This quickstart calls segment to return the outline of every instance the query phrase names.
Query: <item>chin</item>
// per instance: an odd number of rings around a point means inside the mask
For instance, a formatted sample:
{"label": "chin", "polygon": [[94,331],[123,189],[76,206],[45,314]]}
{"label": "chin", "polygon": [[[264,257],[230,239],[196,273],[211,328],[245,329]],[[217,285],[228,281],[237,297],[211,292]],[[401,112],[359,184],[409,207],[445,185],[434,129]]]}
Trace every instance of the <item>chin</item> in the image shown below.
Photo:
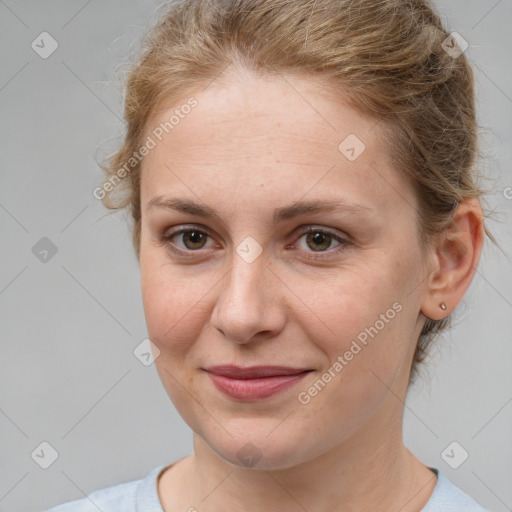
{"label": "chin", "polygon": [[[304,461],[306,457],[304,451],[304,442],[299,440],[295,441],[284,428],[280,434],[275,433],[268,436],[272,429],[264,428],[259,428],[253,423],[256,428],[253,436],[250,430],[238,436],[231,437],[227,434],[221,441],[217,440],[208,442],[211,449],[220,457],[230,464],[241,468],[265,470],[277,470],[286,469],[297,465]],[[301,451],[296,450],[301,445]]]}

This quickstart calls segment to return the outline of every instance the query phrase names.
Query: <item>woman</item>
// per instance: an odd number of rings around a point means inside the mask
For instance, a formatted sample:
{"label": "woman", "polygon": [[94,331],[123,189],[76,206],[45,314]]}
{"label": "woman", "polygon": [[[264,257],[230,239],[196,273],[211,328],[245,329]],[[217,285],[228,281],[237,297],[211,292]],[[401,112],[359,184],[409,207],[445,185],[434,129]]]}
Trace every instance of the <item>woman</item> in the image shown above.
{"label": "woman", "polygon": [[186,0],[172,4],[149,34],[128,76],[125,109],[127,129],[123,144],[105,165],[106,180],[94,193],[110,209],[129,207],[133,218],[133,243],[140,263],[144,309],[155,364],[168,395],[194,433],[194,454],[152,471],[146,478],[93,492],[89,497],[53,508],[52,512],[93,510],[154,512],[238,510],[245,511],[485,511],[479,504],[449,481],[438,469],[425,466],[402,443],[402,422],[406,392],[431,341],[442,329],[470,286],[487,232],[473,169],[478,150],[472,71],[458,39],[449,35],[427,0]]}

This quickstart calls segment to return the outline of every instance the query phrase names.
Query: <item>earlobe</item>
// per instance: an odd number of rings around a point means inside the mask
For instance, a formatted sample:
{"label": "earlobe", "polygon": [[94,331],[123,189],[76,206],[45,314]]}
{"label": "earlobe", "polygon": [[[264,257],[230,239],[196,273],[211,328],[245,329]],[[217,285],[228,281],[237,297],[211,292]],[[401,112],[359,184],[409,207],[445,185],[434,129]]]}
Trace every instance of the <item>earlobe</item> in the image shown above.
{"label": "earlobe", "polygon": [[470,199],[459,204],[453,216],[450,226],[442,233],[438,237],[436,241],[434,261],[431,273],[426,281],[426,288],[420,312],[428,318],[435,320],[441,320],[453,312],[462,299],[471,282],[477,267],[479,260],[484,238],[483,216],[481,207],[478,201],[474,199]]}

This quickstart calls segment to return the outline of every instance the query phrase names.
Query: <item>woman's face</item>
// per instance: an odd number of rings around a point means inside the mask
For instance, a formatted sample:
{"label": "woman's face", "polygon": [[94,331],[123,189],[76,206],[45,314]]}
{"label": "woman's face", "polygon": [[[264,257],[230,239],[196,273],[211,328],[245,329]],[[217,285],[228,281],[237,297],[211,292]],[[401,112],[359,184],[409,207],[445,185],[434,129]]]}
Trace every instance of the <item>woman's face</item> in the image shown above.
{"label": "woman's face", "polygon": [[[157,143],[143,160],[141,187],[142,216],[140,258],[143,300],[149,336],[160,352],[155,363],[166,390],[184,420],[220,457],[240,466],[247,465],[245,454],[259,460],[257,467],[269,469],[288,468],[325,453],[349,440],[389,438],[399,427],[412,357],[424,318],[419,311],[426,273],[416,231],[417,204],[412,187],[391,165],[392,158],[380,138],[379,125],[321,93],[320,85],[297,78],[263,80],[246,73],[237,73],[225,84],[213,83],[188,102],[191,108],[178,105],[154,118],[145,133]],[[216,365],[257,366],[282,366],[311,370],[280,391],[264,398],[230,396],[218,389],[206,369]]]}

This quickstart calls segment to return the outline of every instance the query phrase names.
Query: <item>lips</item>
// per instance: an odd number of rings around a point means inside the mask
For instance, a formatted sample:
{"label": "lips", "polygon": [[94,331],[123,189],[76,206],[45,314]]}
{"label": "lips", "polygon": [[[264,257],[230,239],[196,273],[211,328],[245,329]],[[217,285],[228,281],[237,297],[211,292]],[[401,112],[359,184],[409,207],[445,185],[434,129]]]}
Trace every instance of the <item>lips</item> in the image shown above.
{"label": "lips", "polygon": [[297,368],[282,366],[265,366],[239,367],[232,365],[219,365],[206,368],[207,371],[213,374],[223,376],[229,378],[242,380],[281,376],[286,376],[297,375],[311,370],[307,368]]}
{"label": "lips", "polygon": [[296,368],[281,366],[256,366],[243,368],[231,365],[208,367],[207,373],[216,388],[229,398],[246,401],[258,400],[270,397],[289,389],[300,381],[312,370],[301,368]]}

